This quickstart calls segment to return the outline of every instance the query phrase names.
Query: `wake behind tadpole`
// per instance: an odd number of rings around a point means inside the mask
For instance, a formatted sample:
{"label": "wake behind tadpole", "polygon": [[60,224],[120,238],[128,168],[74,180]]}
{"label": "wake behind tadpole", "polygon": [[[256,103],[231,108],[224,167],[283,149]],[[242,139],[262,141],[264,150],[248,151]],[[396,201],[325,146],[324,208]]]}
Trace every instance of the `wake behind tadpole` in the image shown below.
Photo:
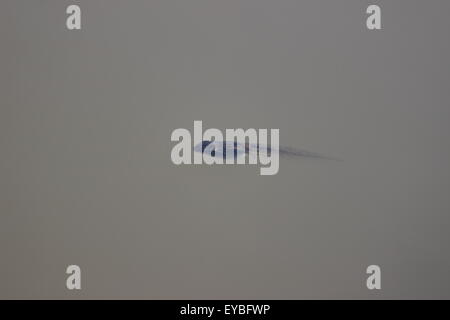
{"label": "wake behind tadpole", "polygon": [[[342,161],[342,159],[337,158],[323,155],[318,153],[287,147],[280,146],[279,148],[278,146],[279,155],[283,157],[289,158],[293,158],[298,157],[316,159],[327,160],[338,161]],[[269,149],[270,151],[270,146]]]}

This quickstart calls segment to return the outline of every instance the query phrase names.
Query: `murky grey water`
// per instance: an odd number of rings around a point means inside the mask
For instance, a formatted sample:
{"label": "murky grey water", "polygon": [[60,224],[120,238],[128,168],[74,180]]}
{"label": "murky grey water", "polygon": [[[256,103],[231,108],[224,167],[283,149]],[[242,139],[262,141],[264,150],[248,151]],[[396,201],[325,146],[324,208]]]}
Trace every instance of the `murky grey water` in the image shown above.
{"label": "murky grey water", "polygon": [[[0,105],[0,298],[9,298],[377,298],[450,298],[449,258],[450,126],[449,1],[376,1],[382,8],[382,31],[365,30],[366,1],[229,0],[225,1],[185,0],[120,1],[116,0],[81,1],[83,24],[80,33],[65,30],[65,8],[71,1],[29,1],[5,0],[0,11],[1,52]],[[340,158],[342,162],[281,159],[279,174],[260,177],[258,166],[174,166],[170,160],[170,133],[177,128],[192,128],[193,120],[202,120],[206,128],[280,128],[280,144]],[[75,294],[65,289],[65,267],[77,263],[82,268],[83,290]],[[365,287],[367,265],[376,264],[382,268],[382,291],[373,293]]]}

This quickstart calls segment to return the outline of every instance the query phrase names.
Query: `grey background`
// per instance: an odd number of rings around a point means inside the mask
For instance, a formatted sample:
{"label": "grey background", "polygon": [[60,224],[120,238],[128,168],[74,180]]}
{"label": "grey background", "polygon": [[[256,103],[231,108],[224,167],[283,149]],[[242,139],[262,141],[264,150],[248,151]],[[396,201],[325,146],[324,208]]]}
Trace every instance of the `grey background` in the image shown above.
{"label": "grey background", "polygon": [[[269,0],[34,1],[2,0],[0,16],[0,298],[97,298],[182,299],[249,298],[291,299],[312,298],[450,298],[450,217],[450,85],[449,1]],[[170,159],[172,130],[180,127],[192,130],[194,120],[202,120],[207,128],[280,128],[280,144],[343,158],[342,162],[282,159],[277,176],[260,176],[258,166],[174,166]],[[372,263],[382,266],[382,291],[367,291],[365,268]],[[367,5],[376,3],[382,7],[382,30],[373,32],[365,28]],[[75,2],[82,8],[82,31],[67,31],[65,8]],[[65,267],[77,263],[82,269],[82,291],[67,291]]]}

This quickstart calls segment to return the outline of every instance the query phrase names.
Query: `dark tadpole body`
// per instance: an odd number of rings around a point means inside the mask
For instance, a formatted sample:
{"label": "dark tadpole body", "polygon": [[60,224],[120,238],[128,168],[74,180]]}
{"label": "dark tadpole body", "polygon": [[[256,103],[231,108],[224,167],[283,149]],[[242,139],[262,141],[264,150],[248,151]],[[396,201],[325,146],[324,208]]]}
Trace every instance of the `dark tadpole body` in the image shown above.
{"label": "dark tadpole body", "polygon": [[249,154],[251,153],[257,155],[261,152],[270,154],[274,150],[278,150],[279,155],[283,157],[289,157],[293,158],[297,157],[330,160],[340,160],[340,159],[324,156],[320,154],[303,150],[301,150],[289,147],[277,147],[276,149],[269,146],[260,146],[260,144],[251,144],[247,143],[243,144],[237,142],[221,141],[212,141],[204,140],[194,147],[194,151],[205,153],[213,157],[221,157],[224,159],[232,157],[236,158],[243,154]]}

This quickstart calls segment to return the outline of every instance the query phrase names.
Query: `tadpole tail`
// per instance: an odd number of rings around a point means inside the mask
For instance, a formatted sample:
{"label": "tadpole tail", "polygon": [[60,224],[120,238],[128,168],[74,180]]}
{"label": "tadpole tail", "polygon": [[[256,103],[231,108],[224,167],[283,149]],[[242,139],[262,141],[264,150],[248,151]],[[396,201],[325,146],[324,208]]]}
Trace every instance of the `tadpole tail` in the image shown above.
{"label": "tadpole tail", "polygon": [[280,156],[291,157],[299,157],[310,158],[326,160],[338,161],[342,161],[342,159],[326,156],[318,153],[306,151],[288,147],[280,147],[278,148]]}

